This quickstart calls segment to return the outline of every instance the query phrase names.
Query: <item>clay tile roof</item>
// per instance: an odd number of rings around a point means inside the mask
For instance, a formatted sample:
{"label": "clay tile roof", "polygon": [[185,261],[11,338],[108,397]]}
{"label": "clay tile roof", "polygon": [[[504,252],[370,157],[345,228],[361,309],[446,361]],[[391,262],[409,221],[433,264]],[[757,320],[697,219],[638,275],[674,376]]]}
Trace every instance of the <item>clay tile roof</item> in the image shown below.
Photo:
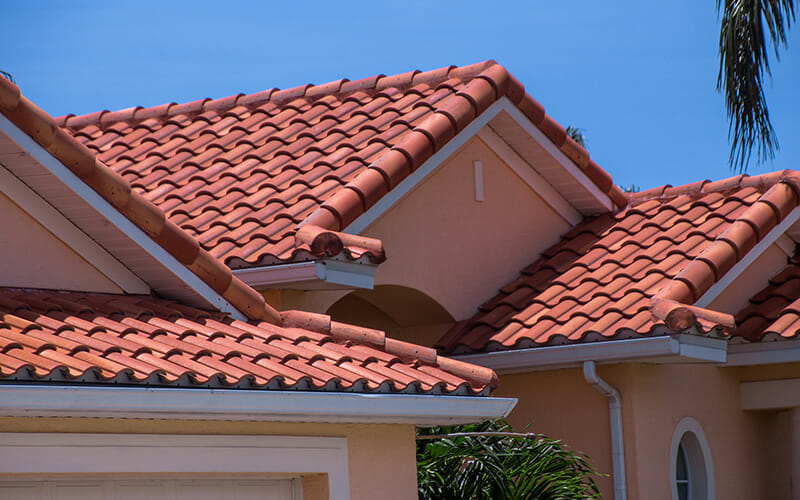
{"label": "clay tile roof", "polygon": [[[0,77],[0,112],[20,129],[61,162],[79,178],[95,191],[157,243],[248,318],[280,323],[279,313],[269,305],[260,294],[232,274],[230,269],[199,245],[195,239],[166,217],[163,211],[130,185],[123,176],[115,172],[102,162],[102,156],[85,146],[58,126],[54,119],[20,94],[19,88],[5,78]],[[127,110],[116,116],[128,116],[136,112]],[[98,123],[102,125],[104,114],[99,114]]]}
{"label": "clay tile roof", "polygon": [[[666,334],[683,331],[705,334],[737,333],[730,315],[691,306],[797,205],[800,199],[800,172],[784,171],[754,177],[740,176],[715,182],[702,182],[674,188],[667,186],[631,195],[628,207],[616,214],[607,214],[588,219],[573,228],[493,298],[482,305],[473,317],[454,326],[437,344],[445,352],[473,352]],[[764,304],[756,304],[737,323],[764,314]],[[774,312],[765,316],[769,320],[778,320]],[[785,321],[794,313],[786,312],[782,317]]]}
{"label": "clay tile roof", "polygon": [[749,305],[737,315],[737,333],[745,340],[753,342],[765,340],[795,339],[800,337],[800,255],[795,255],[792,261],[781,273],[771,279],[767,287],[751,298]]}
{"label": "clay tile roof", "polygon": [[[341,246],[344,257],[379,262],[386,258],[380,243],[373,240],[347,241],[346,237],[333,238],[421,164],[497,99],[508,98],[620,207],[628,202],[606,173],[591,160],[585,150],[565,135],[564,131],[504,68],[491,60],[474,65],[367,78],[355,81],[339,80],[328,84],[191,102],[59,118],[57,124],[131,184],[133,191],[166,212],[167,219],[198,239],[201,247],[233,268],[326,256]],[[305,223],[325,231],[328,244],[297,234],[298,226]]]}
{"label": "clay tile roof", "polygon": [[491,370],[438,356],[434,350],[387,339],[380,332],[331,322],[328,316],[289,312],[282,328],[263,321],[244,323],[217,311],[208,311],[153,297],[0,288],[0,380],[38,382],[113,384],[287,390],[468,395],[485,394],[496,385],[497,377]]}

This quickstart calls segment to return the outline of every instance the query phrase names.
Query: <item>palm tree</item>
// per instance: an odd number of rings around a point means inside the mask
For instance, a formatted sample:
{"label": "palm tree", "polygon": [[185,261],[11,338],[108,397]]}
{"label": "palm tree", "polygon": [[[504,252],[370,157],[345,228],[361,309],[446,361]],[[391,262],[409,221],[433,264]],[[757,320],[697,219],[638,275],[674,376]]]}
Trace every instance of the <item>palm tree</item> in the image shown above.
{"label": "palm tree", "polygon": [[722,14],[719,43],[720,61],[717,89],[723,91],[729,120],[729,137],[732,143],[729,160],[732,169],[742,172],[746,170],[754,148],[759,162],[773,158],[779,146],[775,131],[770,121],[762,84],[764,74],[771,76],[767,43],[767,37],[775,50],[775,58],[779,60],[779,49],[786,46],[786,33],[795,19],[794,0],[717,0],[717,8]]}
{"label": "palm tree", "polygon": [[474,425],[419,429],[417,440],[418,484],[419,498],[425,500],[468,500],[497,499],[520,500],[593,499],[601,497],[592,477],[596,475],[585,456],[541,435],[512,432],[510,425],[501,419]]}

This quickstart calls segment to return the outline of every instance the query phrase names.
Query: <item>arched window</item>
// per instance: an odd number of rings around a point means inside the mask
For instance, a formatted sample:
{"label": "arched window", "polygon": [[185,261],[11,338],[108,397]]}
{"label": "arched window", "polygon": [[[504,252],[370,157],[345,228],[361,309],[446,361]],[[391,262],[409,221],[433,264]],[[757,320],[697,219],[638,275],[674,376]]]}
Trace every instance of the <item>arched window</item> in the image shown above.
{"label": "arched window", "polygon": [[670,481],[673,500],[709,500],[714,498],[714,490],[713,469],[709,447],[703,431],[698,422],[689,416],[679,422],[674,431],[670,453]]}

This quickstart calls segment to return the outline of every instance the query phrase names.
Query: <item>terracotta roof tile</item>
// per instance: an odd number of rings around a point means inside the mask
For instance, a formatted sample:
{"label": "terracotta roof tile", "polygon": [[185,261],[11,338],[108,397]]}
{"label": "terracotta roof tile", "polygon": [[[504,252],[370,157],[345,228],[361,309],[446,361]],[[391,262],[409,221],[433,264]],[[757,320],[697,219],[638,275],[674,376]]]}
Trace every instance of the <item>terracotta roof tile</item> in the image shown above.
{"label": "terracotta roof tile", "polygon": [[[215,100],[204,99],[188,103],[61,117],[56,123],[92,151],[115,172],[131,182],[135,190],[164,210],[168,219],[196,237],[204,249],[233,268],[307,259],[317,255],[305,242],[295,240],[297,227],[305,222],[334,232],[341,230],[381,198],[496,100],[506,97],[521,108],[593,181],[621,207],[628,202],[606,173],[591,161],[583,148],[565,138],[564,132],[525,91],[523,86],[500,65],[489,61],[459,68],[452,66],[426,72],[416,71],[388,77],[381,75],[356,81],[340,80],[317,86],[305,85],[282,91],[267,91],[247,96],[238,95]],[[367,258],[379,263],[386,256],[375,242],[366,246],[344,246],[345,256],[352,259]],[[225,231],[214,227],[223,218]]]}
{"label": "terracotta roof tile", "polygon": [[470,320],[458,323],[437,344],[445,352],[470,352],[519,348],[557,343],[651,335],[689,330],[697,333],[738,334],[753,339],[780,326],[781,335],[795,335],[800,328],[800,267],[796,266],[773,279],[773,287],[755,296],[751,307],[738,316],[739,330],[735,330],[732,316],[690,306],[717,281],[798,204],[800,172],[785,171],[775,175],[751,177],[739,176],[728,180],[654,189],[630,196],[630,205],[620,213],[588,219],[576,226],[496,296],[485,303]]}
{"label": "terracotta roof tile", "polygon": [[286,313],[286,328],[263,322],[242,323],[220,312],[200,310],[170,301],[151,297],[0,288],[0,379],[32,382],[140,384],[171,386],[350,391],[357,392],[406,392],[432,394],[485,394],[496,385],[496,375],[490,370],[440,357],[431,349],[385,339],[382,332],[331,322],[327,316],[295,312]]}
{"label": "terracotta roof tile", "polygon": [[750,304],[738,314],[736,318],[739,325],[738,333],[748,341],[757,341],[776,338],[782,339],[797,338],[800,334],[800,259],[796,256],[783,271],[771,279],[768,286],[750,299]]}

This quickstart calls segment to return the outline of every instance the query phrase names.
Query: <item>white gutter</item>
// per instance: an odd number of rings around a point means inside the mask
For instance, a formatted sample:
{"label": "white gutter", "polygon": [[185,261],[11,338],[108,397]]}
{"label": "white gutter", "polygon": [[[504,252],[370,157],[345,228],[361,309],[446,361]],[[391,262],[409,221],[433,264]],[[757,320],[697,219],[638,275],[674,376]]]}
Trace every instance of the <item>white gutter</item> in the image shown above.
{"label": "white gutter", "polygon": [[213,420],[355,423],[390,423],[424,425],[447,425],[478,422],[507,416],[517,403],[517,399],[509,398],[399,394],[369,394],[322,392],[173,388],[66,386],[51,385],[0,385],[0,417],[66,417],[152,419]]}
{"label": "white gutter", "polygon": [[296,289],[310,289],[351,288],[374,289],[374,276],[377,266],[372,264],[349,262],[327,259],[319,259],[314,261],[248,268],[236,269],[232,273],[251,287],[267,288],[279,286],[283,288]]}
{"label": "white gutter", "polygon": [[600,341],[589,343],[542,347],[476,354],[452,356],[457,359],[493,369],[500,373],[512,373],[548,369],[580,366],[584,361],[591,360],[598,362],[645,361],[656,362],[676,362],[690,360],[697,360],[724,363],[726,359],[727,340],[686,334],[639,339]]}
{"label": "white gutter", "polygon": [[607,398],[609,403],[611,444],[612,448],[612,469],[615,500],[626,500],[626,487],[623,432],[622,423],[621,399],[617,390],[612,387],[598,376],[596,372],[596,366],[594,361],[584,361],[583,370],[585,380]]}
{"label": "white gutter", "polygon": [[730,344],[728,347],[728,353],[726,362],[720,366],[741,366],[785,363],[800,362],[800,340],[784,340],[768,341],[762,340],[761,342],[753,343]]}

